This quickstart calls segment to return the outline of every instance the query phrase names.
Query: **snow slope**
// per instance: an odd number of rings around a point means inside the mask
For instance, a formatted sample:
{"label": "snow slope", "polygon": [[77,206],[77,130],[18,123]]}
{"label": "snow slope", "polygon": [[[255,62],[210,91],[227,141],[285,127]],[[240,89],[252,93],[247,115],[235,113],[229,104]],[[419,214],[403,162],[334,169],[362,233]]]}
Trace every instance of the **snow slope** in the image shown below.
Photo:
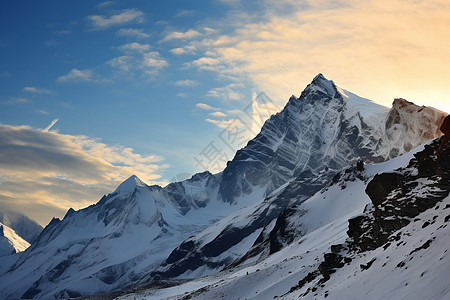
{"label": "snow slope", "polygon": [[[378,174],[401,172],[422,178],[412,191],[420,198],[436,192],[434,175],[424,176],[420,175],[421,167],[410,163],[415,157],[415,153],[426,153],[427,149],[422,146],[413,151],[395,159],[383,163],[365,166],[364,170],[355,172],[354,176],[348,173],[330,186],[325,188],[303,203],[301,214],[292,215],[290,222],[298,233],[294,240],[280,250],[258,261],[250,261],[209,276],[195,279],[169,287],[145,289],[124,295],[117,299],[293,299],[447,299],[450,294],[447,275],[450,265],[450,257],[448,253],[448,240],[450,233],[450,197],[446,196],[435,205],[412,218],[409,224],[391,234],[388,243],[369,251],[351,253],[352,260],[339,268],[326,281],[318,270],[323,261],[324,255],[339,244],[345,244],[349,238],[347,232],[349,220],[359,216],[373,204],[365,191],[369,182]],[[448,188],[444,181],[441,186]]]}
{"label": "snow slope", "polygon": [[[244,260],[271,253],[282,246],[285,241],[277,241],[268,237],[278,234],[272,231],[283,225],[274,223],[279,214],[288,208],[302,203],[326,185],[342,169],[360,160],[367,162],[380,162],[411,150],[406,145],[416,147],[441,134],[438,129],[444,119],[445,113],[429,108],[418,107],[410,102],[400,105],[398,100],[394,101],[394,107],[390,110],[342,89],[319,73],[305,89],[299,98],[291,97],[283,110],[266,121],[259,134],[244,148],[239,150],[223,172],[219,186],[219,196],[227,202],[236,203],[236,199],[242,199],[259,193],[262,197],[244,210],[238,211],[204,231],[186,240],[177,247],[163,264],[146,279],[192,278],[213,273],[231,264],[238,264],[240,260]],[[390,115],[398,116],[391,121]],[[250,236],[255,237],[252,244]]]}
{"label": "snow slope", "polygon": [[37,237],[43,229],[38,223],[30,219],[24,215],[20,213],[14,212],[10,212],[2,211],[0,214],[0,222],[4,224],[15,231],[15,232],[29,243],[32,243]]}
{"label": "snow slope", "polygon": [[15,231],[4,224],[0,222],[0,256],[10,255],[15,253],[24,251],[31,245],[19,236]]}

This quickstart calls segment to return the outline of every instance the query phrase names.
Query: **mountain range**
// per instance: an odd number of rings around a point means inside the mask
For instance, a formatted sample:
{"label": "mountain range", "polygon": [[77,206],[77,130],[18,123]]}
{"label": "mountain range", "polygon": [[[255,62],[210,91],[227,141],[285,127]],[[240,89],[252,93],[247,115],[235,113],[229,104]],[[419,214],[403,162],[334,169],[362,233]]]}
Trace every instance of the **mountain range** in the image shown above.
{"label": "mountain range", "polygon": [[[433,227],[444,222],[436,209],[434,215],[425,210],[448,200],[447,163],[447,135],[442,137],[441,127],[447,114],[430,107],[420,107],[403,99],[395,99],[390,109],[346,91],[319,73],[298,97],[292,96],[282,111],[270,117],[264,124],[259,134],[238,151],[222,172],[215,174],[206,171],[184,181],[171,183],[165,187],[147,185],[134,175],[97,203],[79,211],[69,210],[63,219],[53,219],[35,239],[30,235],[31,246],[20,255],[11,256],[6,268],[0,270],[0,298],[29,298],[40,299],[76,297],[129,289],[139,290],[139,297],[162,298],[188,293],[189,298],[212,299],[217,297],[271,299],[275,296],[288,298],[325,296],[334,293],[346,295],[343,286],[352,282],[347,276],[360,263],[359,273],[366,275],[379,269],[377,251],[388,244],[386,251],[403,253],[416,244],[420,230],[411,219],[433,218]],[[392,235],[399,230],[404,244],[393,246]],[[433,241],[441,239],[446,230],[433,231]],[[404,200],[414,197],[417,207]],[[433,204],[419,204],[429,198],[433,198]]]}

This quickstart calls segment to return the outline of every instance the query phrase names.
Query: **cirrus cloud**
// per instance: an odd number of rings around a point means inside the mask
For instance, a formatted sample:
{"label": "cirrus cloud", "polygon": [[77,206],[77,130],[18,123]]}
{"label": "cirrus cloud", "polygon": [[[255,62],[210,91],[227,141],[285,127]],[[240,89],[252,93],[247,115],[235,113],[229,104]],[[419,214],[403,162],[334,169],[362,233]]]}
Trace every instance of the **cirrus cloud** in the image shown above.
{"label": "cirrus cloud", "polygon": [[93,29],[98,30],[106,29],[115,26],[126,24],[132,22],[138,22],[142,23],[144,20],[144,14],[141,10],[137,9],[126,9],[121,12],[117,14],[106,17],[102,15],[91,15],[87,17]]}

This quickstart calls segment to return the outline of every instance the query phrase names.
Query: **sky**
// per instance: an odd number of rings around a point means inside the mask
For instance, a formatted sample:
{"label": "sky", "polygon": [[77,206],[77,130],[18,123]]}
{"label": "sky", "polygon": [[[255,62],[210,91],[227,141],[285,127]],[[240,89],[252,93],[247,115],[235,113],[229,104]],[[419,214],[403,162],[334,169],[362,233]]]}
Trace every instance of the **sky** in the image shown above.
{"label": "sky", "polygon": [[308,1],[280,0],[248,1],[230,0],[190,1],[153,1],[135,0],[113,1],[49,1],[0,1],[0,209],[21,211],[45,226],[53,217],[61,218],[70,207],[80,209],[96,202],[133,173],[147,183],[164,185],[204,170],[219,173],[238,149],[256,134],[266,118],[283,107],[291,95],[298,96],[315,75],[322,73],[342,88],[389,107],[394,99],[401,97],[420,105],[429,105],[450,113],[450,2],[443,0],[416,1],[396,0],[361,1],[351,0],[324,0]]}

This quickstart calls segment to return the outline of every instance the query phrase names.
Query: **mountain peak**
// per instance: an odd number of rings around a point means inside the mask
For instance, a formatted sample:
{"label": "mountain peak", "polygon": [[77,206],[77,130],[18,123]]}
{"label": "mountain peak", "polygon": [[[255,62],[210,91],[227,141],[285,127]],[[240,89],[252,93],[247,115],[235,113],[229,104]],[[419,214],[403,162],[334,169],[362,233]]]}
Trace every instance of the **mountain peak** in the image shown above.
{"label": "mountain peak", "polygon": [[146,187],[147,185],[140,179],[135,175],[132,175],[118,186],[115,192],[130,193],[134,191],[136,187]]}
{"label": "mountain peak", "polygon": [[322,73],[318,73],[320,74],[316,75],[309,86],[317,88],[321,90],[328,95],[332,97],[334,96],[337,90],[335,85],[333,81],[331,80],[326,79],[326,78]]}

